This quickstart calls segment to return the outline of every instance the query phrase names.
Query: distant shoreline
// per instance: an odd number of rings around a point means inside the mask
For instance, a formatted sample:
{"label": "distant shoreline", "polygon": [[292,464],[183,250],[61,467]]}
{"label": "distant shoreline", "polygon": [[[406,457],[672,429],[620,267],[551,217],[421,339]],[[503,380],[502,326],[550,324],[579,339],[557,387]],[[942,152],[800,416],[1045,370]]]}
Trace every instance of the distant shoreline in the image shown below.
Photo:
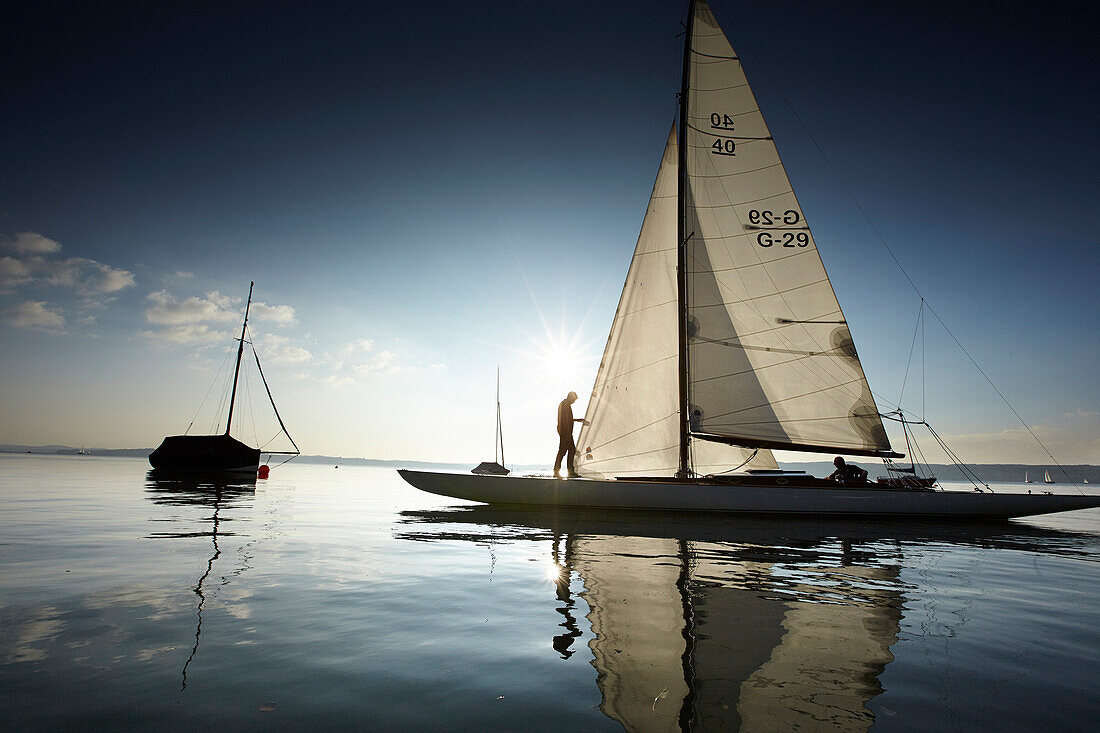
{"label": "distant shoreline", "polygon": [[[968,464],[983,481],[994,482],[1022,483],[1025,472],[1037,486],[1043,485],[1043,472],[1049,470],[1056,484],[1088,481],[1100,485],[1100,466],[1089,464],[1066,465],[1061,468],[1050,464]],[[315,464],[354,465],[394,468],[453,469],[465,470],[477,465],[478,459],[465,463],[393,459],[383,459],[321,455],[303,455],[293,460]],[[0,454],[77,455],[80,449],[69,446],[56,445],[34,446],[3,444],[0,448]],[[785,470],[800,471],[819,476],[828,475],[834,469],[830,461],[810,462],[785,462],[781,465]],[[85,449],[87,455],[103,457],[121,457],[145,459],[153,448],[138,449]],[[928,466],[941,481],[969,481],[954,465],[932,464]],[[872,479],[886,472],[873,458],[859,462],[869,470]],[[511,464],[510,469],[522,471],[547,470],[550,464]]]}

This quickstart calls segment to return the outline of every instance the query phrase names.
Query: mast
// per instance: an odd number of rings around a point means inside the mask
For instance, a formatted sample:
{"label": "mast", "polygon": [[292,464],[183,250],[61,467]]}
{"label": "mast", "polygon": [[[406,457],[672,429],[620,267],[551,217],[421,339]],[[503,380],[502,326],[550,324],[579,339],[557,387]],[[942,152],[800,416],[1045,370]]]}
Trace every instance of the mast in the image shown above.
{"label": "mast", "polygon": [[504,463],[504,456],[503,439],[501,419],[500,390],[500,370],[498,365],[497,370],[496,413],[496,432],[494,450],[494,456],[496,460],[497,444],[499,443],[500,458],[499,462],[503,467]]}
{"label": "mast", "polygon": [[253,291],[254,281],[251,281],[242,330],[236,362],[235,370],[228,415],[225,436],[229,437],[231,423],[238,380],[244,345],[248,314],[250,307],[252,291]]}
{"label": "mast", "polygon": [[686,232],[686,147],[688,108],[688,100],[692,37],[695,13],[695,0],[690,0],[688,9],[682,70],[677,146],[678,150],[677,223],[677,275],[679,358],[679,432],[680,436],[678,477],[686,477],[690,474],[689,435],[688,365],[686,244],[687,240],[693,233]]}

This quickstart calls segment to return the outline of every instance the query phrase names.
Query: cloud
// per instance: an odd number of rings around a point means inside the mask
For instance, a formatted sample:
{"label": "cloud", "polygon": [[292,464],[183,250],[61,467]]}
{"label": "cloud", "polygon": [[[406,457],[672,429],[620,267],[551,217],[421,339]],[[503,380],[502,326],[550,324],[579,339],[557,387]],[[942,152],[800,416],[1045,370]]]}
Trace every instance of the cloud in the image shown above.
{"label": "cloud", "polygon": [[57,242],[35,232],[22,232],[16,234],[14,238],[0,240],[0,247],[22,254],[38,255],[54,253],[61,249],[61,245]]}
{"label": "cloud", "polygon": [[397,366],[395,363],[398,355],[388,350],[384,350],[374,355],[371,359],[364,363],[357,364],[350,367],[351,370],[360,375],[365,375],[381,371],[387,371]]}
{"label": "cloud", "polygon": [[88,258],[74,257],[61,260],[50,257],[61,250],[61,245],[55,241],[33,232],[24,232],[16,235],[14,239],[0,240],[0,247],[17,254],[0,258],[0,290],[9,290],[29,284],[47,285],[71,289],[81,295],[94,298],[118,292],[135,284],[134,274],[124,269],[115,267]]}
{"label": "cloud", "polygon": [[153,304],[144,313],[148,322],[160,325],[173,325],[194,324],[207,321],[224,322],[237,320],[241,316],[231,309],[239,303],[239,299],[235,299],[222,295],[216,291],[210,292],[203,298],[193,296],[179,301],[164,289],[149,294],[146,299]]}
{"label": "cloud", "polygon": [[250,317],[253,317],[257,320],[271,321],[283,325],[288,325],[295,322],[295,311],[291,306],[285,305],[270,306],[261,302],[256,302],[251,305]]}
{"label": "cloud", "polygon": [[256,340],[264,360],[279,363],[286,363],[299,364],[313,361],[314,357],[311,352],[304,348],[292,345],[288,337],[275,334],[270,334]]}
{"label": "cloud", "polygon": [[143,331],[142,334],[146,337],[180,345],[189,345],[214,343],[230,339],[229,332],[213,330],[206,324],[179,324],[169,326],[156,331]]}
{"label": "cloud", "polygon": [[4,322],[9,325],[22,328],[29,328],[56,331],[63,329],[65,324],[65,318],[58,310],[49,306],[44,301],[27,301],[7,310],[4,315]]}
{"label": "cloud", "polygon": [[948,445],[965,460],[977,463],[1019,463],[1044,464],[1050,460],[1045,451],[1036,443],[1036,436],[1060,464],[1095,464],[1100,462],[1100,422],[1096,412],[1079,410],[1075,413],[1068,413],[1068,423],[1049,425],[1033,425],[1030,432],[1023,427],[1007,429],[996,433],[975,433],[943,436]]}

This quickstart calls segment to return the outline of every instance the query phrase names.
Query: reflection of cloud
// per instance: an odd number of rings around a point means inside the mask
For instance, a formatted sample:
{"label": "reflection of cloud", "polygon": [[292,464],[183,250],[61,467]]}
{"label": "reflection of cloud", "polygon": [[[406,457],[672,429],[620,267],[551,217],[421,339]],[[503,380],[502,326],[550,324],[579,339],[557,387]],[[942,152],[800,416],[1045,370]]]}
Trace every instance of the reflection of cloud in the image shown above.
{"label": "reflection of cloud", "polygon": [[64,623],[59,618],[60,614],[54,607],[46,606],[39,610],[37,614],[19,624],[16,630],[14,647],[8,657],[8,662],[24,662],[41,661],[47,658],[47,651],[39,646],[42,642],[49,642],[55,639],[64,627]]}
{"label": "reflection of cloud", "polygon": [[55,308],[42,301],[26,301],[4,312],[4,323],[18,327],[56,331],[62,329],[65,323],[65,317]]}

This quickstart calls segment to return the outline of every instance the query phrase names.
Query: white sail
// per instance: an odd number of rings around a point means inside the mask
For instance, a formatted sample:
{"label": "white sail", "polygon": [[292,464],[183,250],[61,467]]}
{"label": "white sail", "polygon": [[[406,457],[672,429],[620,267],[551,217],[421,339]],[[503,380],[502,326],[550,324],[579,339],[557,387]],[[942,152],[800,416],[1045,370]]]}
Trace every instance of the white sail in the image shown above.
{"label": "white sail", "polygon": [[[679,465],[678,351],[676,265],[677,195],[677,154],[675,128],[670,133],[648,207],[586,413],[586,423],[579,433],[577,467],[582,474],[611,476],[674,475]],[[698,473],[716,473],[740,467],[776,468],[775,460],[768,450],[754,451],[716,444],[694,444],[694,468]]]}
{"label": "white sail", "polygon": [[737,56],[705,1],[697,1],[690,38],[685,141],[685,226],[687,274],[689,400],[692,432],[729,439],[740,444],[872,454],[891,449],[842,312],[817,251],[813,237]]}

